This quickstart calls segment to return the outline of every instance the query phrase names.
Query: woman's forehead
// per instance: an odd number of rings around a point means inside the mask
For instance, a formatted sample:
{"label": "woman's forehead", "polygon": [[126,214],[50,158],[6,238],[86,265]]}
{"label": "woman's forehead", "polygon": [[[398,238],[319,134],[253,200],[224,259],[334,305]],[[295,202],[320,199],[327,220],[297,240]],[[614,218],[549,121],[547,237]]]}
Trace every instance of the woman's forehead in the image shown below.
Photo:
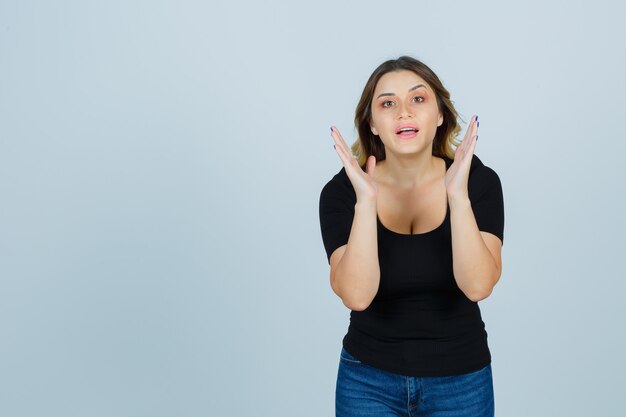
{"label": "woman's forehead", "polygon": [[428,84],[423,78],[411,71],[407,70],[402,70],[400,71],[394,71],[384,74],[379,80],[375,89],[375,96],[381,93],[405,94],[411,88],[422,83],[428,91],[433,91]]}

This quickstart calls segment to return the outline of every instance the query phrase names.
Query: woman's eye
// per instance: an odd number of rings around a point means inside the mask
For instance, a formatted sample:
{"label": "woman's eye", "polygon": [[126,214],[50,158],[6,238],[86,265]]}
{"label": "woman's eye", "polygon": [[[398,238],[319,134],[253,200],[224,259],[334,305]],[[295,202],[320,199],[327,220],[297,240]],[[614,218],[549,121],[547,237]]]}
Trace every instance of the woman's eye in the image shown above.
{"label": "woman's eye", "polygon": [[[387,100],[383,102],[382,101],[382,106],[386,108],[391,106],[386,104],[389,103],[395,103],[391,100]],[[413,98],[415,99],[419,99],[416,101],[420,103],[425,101],[425,98],[422,96],[417,96]]]}

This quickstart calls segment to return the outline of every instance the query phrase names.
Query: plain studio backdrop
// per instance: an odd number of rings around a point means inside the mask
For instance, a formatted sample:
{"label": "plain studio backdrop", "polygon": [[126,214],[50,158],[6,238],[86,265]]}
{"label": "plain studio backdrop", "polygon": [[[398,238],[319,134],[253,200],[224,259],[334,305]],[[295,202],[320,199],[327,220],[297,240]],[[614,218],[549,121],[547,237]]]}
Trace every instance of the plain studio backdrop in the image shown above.
{"label": "plain studio backdrop", "polygon": [[480,138],[474,152],[501,177],[505,202],[505,238],[502,275],[492,295],[480,303],[491,349],[497,416],[624,416],[625,333],[624,200],[624,111],[626,107],[624,7],[615,2],[416,2],[254,2],[146,1],[0,1],[0,416],[332,416],[341,341],[349,323],[349,311],[332,291],[319,225],[318,205],[320,189],[342,166],[328,128],[335,124],[350,144],[355,140],[354,111],[366,79],[381,62],[407,54],[424,61],[441,77],[463,119],[463,136],[472,113],[480,115]]}

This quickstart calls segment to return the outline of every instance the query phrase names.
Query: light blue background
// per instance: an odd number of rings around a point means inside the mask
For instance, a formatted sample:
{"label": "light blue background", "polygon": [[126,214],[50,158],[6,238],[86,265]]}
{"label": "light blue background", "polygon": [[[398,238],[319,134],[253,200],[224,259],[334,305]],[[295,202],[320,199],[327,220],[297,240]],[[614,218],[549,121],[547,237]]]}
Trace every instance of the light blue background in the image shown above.
{"label": "light blue background", "polygon": [[624,7],[615,2],[449,2],[276,2],[219,3],[184,1],[0,1],[0,416],[331,416],[341,340],[348,327],[349,312],[331,289],[318,220],[319,191],[341,167],[328,127],[335,124],[350,143],[354,140],[353,112],[368,76],[381,62],[407,53],[422,60],[440,76],[465,121],[476,112],[482,122],[476,154],[499,174],[503,184],[506,210],[502,276],[491,296],[480,303],[492,352],[497,416],[615,416],[624,413],[625,336],[624,197],[624,111],[626,107]]}

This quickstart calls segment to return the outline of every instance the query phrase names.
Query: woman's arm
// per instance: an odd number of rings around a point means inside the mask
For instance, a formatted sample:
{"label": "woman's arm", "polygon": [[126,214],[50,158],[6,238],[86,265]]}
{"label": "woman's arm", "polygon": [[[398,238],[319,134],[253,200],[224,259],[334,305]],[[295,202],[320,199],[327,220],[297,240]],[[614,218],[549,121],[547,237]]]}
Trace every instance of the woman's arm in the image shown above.
{"label": "woman's arm", "polygon": [[[450,212],[452,243],[453,273],[458,286],[469,299],[475,302],[484,299],[490,295],[501,274],[501,259],[503,216],[503,206],[501,186],[498,176],[491,168],[483,167],[474,171],[473,184],[479,188],[473,188],[473,200],[469,199],[469,173],[475,157],[474,152],[477,142],[478,116],[474,115],[462,143],[456,148],[453,163],[447,171],[445,180]],[[481,225],[480,230],[472,205],[477,208]],[[497,233],[501,232],[499,237],[482,229]]]}
{"label": "woman's arm", "polygon": [[332,137],[335,142],[334,146],[344,166],[345,172],[353,188],[356,199],[351,228],[344,254],[331,254],[331,258],[340,258],[340,260],[331,259],[331,286],[348,308],[359,311],[364,310],[369,306],[377,293],[380,281],[380,271],[378,257],[377,224],[377,203],[378,186],[374,178],[376,159],[374,155],[368,156],[364,171],[336,127],[331,126]]}
{"label": "woman's arm", "polygon": [[334,252],[331,256],[331,285],[334,291],[348,308],[352,310],[361,311],[368,307],[378,291],[380,280],[380,271],[378,258],[376,201],[356,202],[355,212],[348,243]]}
{"label": "woman's arm", "polygon": [[453,198],[449,196],[452,243],[453,273],[458,286],[469,299],[475,302],[482,300],[489,296],[501,275],[501,251],[502,243],[499,238],[489,232],[482,232],[478,228],[469,198],[465,197]]}

